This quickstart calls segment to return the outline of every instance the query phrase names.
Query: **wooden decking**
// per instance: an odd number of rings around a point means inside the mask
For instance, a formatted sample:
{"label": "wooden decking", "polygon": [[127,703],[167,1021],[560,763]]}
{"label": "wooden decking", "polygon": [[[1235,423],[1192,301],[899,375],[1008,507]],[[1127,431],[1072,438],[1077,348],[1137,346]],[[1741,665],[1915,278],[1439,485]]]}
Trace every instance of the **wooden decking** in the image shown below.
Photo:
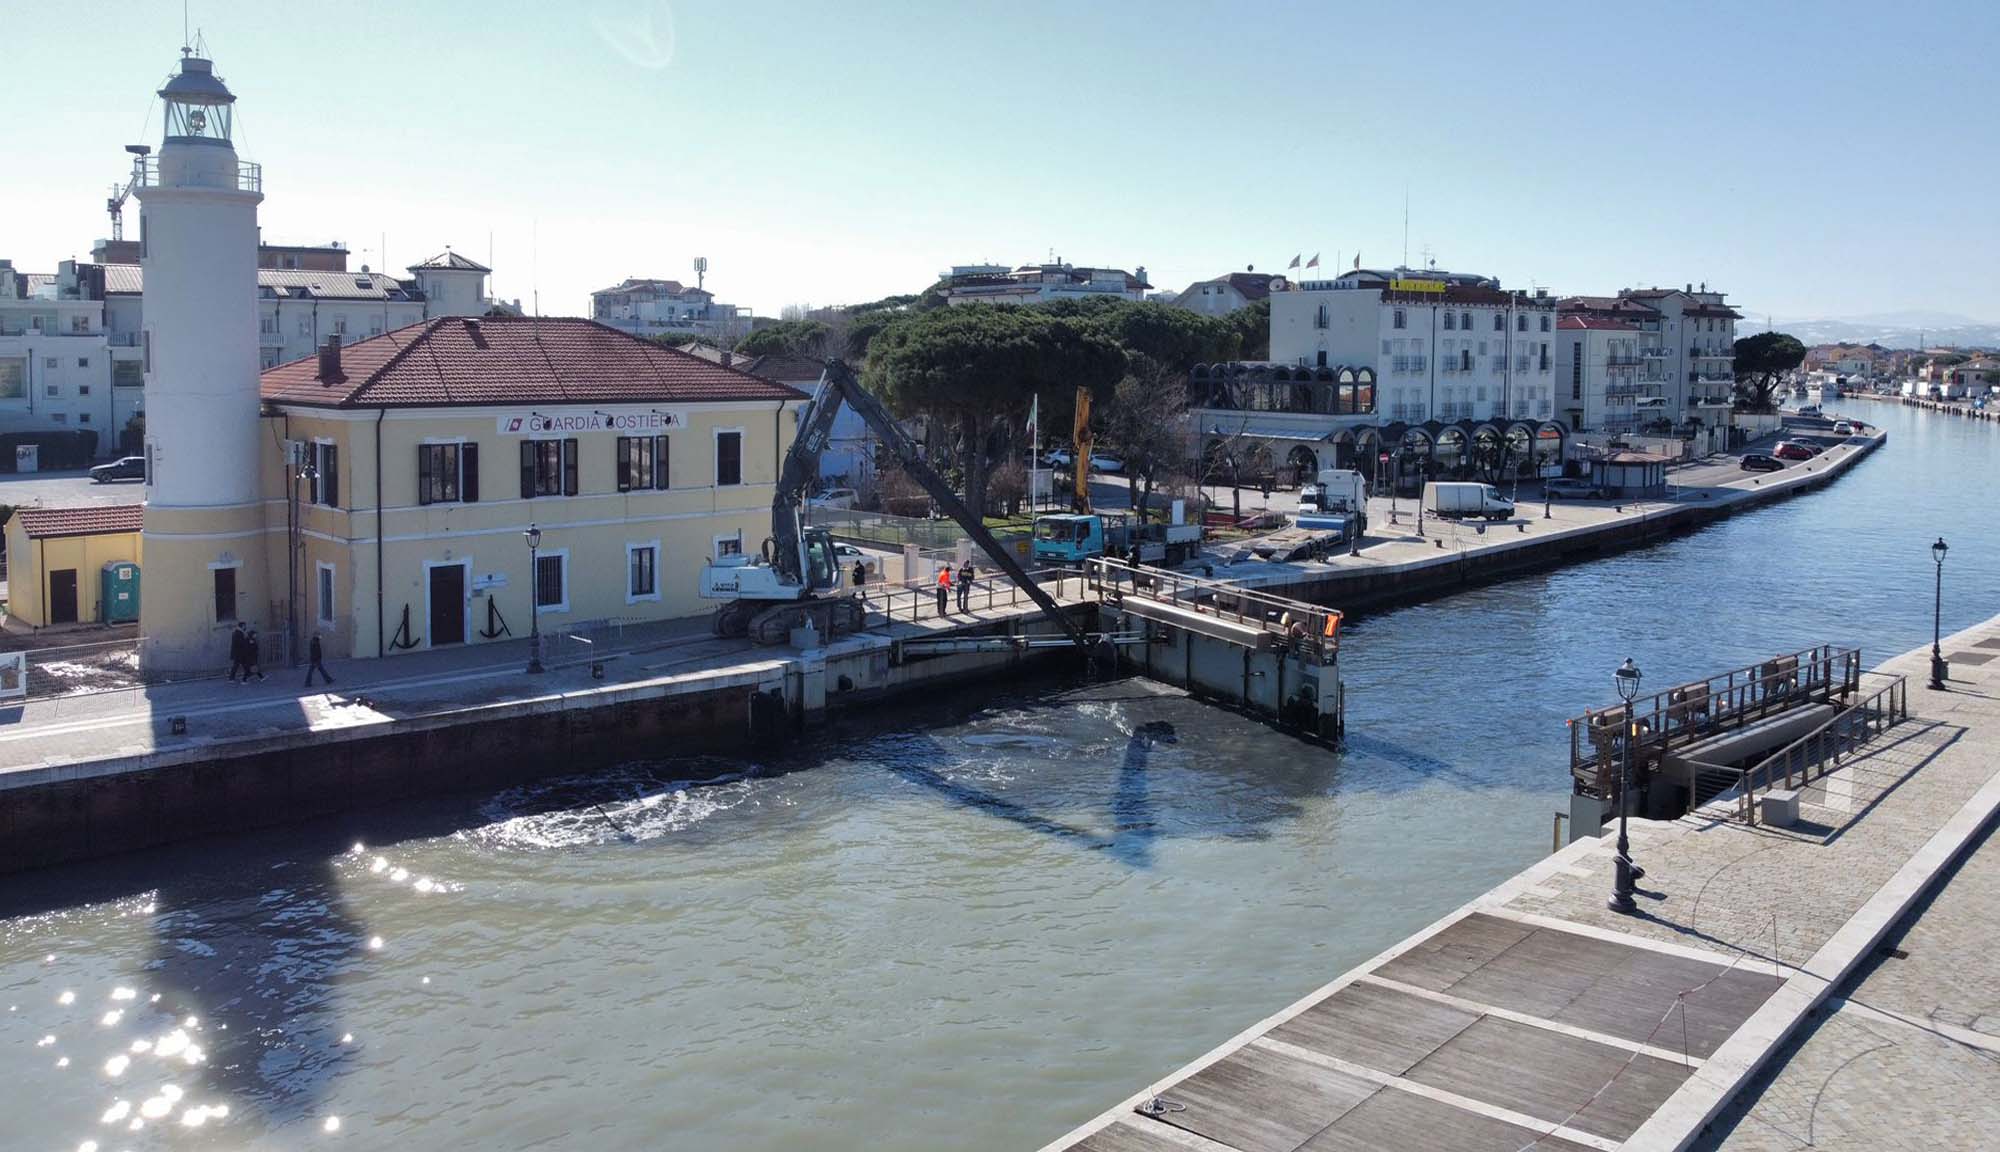
{"label": "wooden decking", "polygon": [[1215,1060],[1171,1082],[1130,1111],[1065,1146],[1075,1152],[1162,1152],[1195,1148],[1248,1152],[1316,1152],[1417,1149],[1451,1152],[1612,1149],[1635,1131],[1783,983],[1779,976],[1734,968],[1643,943],[1626,943],[1535,921],[1474,911],[1427,935],[1378,965],[1355,973]]}

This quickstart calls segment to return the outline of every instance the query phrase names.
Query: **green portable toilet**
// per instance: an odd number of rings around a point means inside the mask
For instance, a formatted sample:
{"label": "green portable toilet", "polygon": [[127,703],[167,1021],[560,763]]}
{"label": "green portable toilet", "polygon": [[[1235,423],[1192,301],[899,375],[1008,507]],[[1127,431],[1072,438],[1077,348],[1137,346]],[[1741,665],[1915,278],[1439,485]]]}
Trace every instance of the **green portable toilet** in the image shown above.
{"label": "green portable toilet", "polygon": [[104,565],[101,574],[102,623],[120,623],[137,622],[140,612],[140,568],[135,562],[111,562]]}

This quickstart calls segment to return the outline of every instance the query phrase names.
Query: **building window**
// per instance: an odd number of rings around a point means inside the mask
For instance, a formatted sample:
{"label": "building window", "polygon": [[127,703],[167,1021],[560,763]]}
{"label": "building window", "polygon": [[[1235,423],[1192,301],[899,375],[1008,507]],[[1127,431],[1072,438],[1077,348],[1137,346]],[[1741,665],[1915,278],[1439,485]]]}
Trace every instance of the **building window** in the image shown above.
{"label": "building window", "polygon": [[567,550],[544,551],[536,556],[535,596],[537,611],[563,612],[569,609],[566,576],[569,556]]}
{"label": "building window", "polygon": [[740,430],[716,431],[715,470],[715,482],[717,486],[733,486],[742,484],[742,442],[743,434]]}
{"label": "building window", "polygon": [[1443,328],[1448,331],[1455,329],[1455,314],[1449,311],[1445,311],[1442,318]]}
{"label": "building window", "polygon": [[88,357],[79,357],[77,361],[77,367],[80,369],[87,369],[90,363]]}
{"label": "building window", "polygon": [[347,322],[345,317],[334,317],[331,322],[331,333],[337,335],[345,335],[347,330]]}
{"label": "building window", "polygon": [[67,414],[59,412],[53,412],[49,414],[49,420],[55,424],[67,424]]}
{"label": "building window", "polygon": [[27,398],[27,374],[28,362],[25,357],[0,359],[0,399],[21,400]]}
{"label": "building window", "polygon": [[661,599],[657,578],[658,540],[642,544],[631,544],[627,545],[628,559],[628,582],[627,603]]}
{"label": "building window", "polygon": [[1516,316],[1517,323],[1516,325],[1517,331],[1524,332],[1528,331],[1528,317],[1524,314],[1520,314]]}
{"label": "building window", "polygon": [[312,332],[311,319],[307,316],[302,316],[298,318],[297,327],[297,333],[301,336],[310,336]]}
{"label": "building window", "polygon": [[1328,367],[1328,354],[1326,350],[1322,349],[1317,351],[1317,358],[1316,367]]}
{"label": "building window", "polygon": [[150,329],[144,329],[142,333],[142,372],[147,373],[152,373],[152,362],[151,349],[152,341]]}
{"label": "building window", "polygon": [[260,332],[269,335],[276,335],[279,331],[279,321],[275,314],[260,316]]}
{"label": "building window", "polygon": [[1472,330],[1472,321],[1470,311],[1460,313],[1460,328],[1467,331]]}
{"label": "building window", "polygon": [[572,438],[563,440],[524,440],[521,447],[521,495],[524,500],[540,496],[578,495],[578,441]]}
{"label": "building window", "polygon": [[59,397],[61,394],[61,389],[58,384],[50,383],[45,383],[45,397]]}
{"label": "building window", "polygon": [[212,568],[214,613],[216,622],[229,622],[237,619],[237,593],[236,568],[231,566]]}
{"label": "building window", "polygon": [[1407,327],[1405,310],[1399,308],[1394,310],[1392,314],[1392,328],[1400,330]]}
{"label": "building window", "polygon": [[58,368],[59,362],[59,358],[55,357],[45,357],[45,368],[48,370],[54,370]]}
{"label": "building window", "polygon": [[664,435],[649,437],[619,437],[616,442],[616,470],[618,491],[645,490],[662,490],[668,488],[668,438]]}
{"label": "building window", "polygon": [[78,422],[81,424],[87,424],[91,423],[91,417],[89,413],[80,413],[78,416]]}
{"label": "building window", "polygon": [[1493,317],[1493,330],[1497,332],[1504,331],[1505,327],[1505,317],[1504,313],[1496,311]]}
{"label": "building window", "polygon": [[335,623],[335,569],[332,564],[320,563],[317,567],[317,620],[322,626],[329,627]]}
{"label": "building window", "polygon": [[1543,314],[1540,318],[1540,331],[1548,333],[1551,329],[1551,319],[1549,315]]}
{"label": "building window", "polygon": [[[337,446],[331,443],[315,442],[310,446],[311,454],[312,476],[311,503],[329,507],[338,507],[338,457]],[[476,454],[476,445],[470,445],[471,450]]]}
{"label": "building window", "polygon": [[[462,443],[419,444],[418,499],[420,504],[464,502],[478,502],[478,444]],[[329,482],[328,499],[315,501],[332,505],[336,496],[337,464],[333,445],[319,445],[336,464],[335,474]]]}

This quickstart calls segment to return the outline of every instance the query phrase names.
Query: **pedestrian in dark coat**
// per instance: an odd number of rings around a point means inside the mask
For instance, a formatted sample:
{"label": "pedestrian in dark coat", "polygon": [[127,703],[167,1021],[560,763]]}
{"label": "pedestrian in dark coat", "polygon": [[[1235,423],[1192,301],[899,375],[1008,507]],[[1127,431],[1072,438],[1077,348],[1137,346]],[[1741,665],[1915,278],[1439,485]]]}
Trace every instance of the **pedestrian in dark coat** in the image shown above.
{"label": "pedestrian in dark coat", "polygon": [[315,672],[329,685],[333,683],[333,679],[324,667],[321,637],[316,631],[310,639],[308,651],[309,665],[305,686],[309,689],[312,685]]}
{"label": "pedestrian in dark coat", "polygon": [[231,682],[236,682],[239,672],[247,682],[249,663],[246,654],[245,636],[243,625],[239,622],[232,630],[229,637],[230,655],[230,670],[228,678]]}
{"label": "pedestrian in dark coat", "polygon": [[970,612],[970,598],[975,577],[973,565],[969,559],[961,565],[957,574],[957,601],[959,612]]}
{"label": "pedestrian in dark coat", "polygon": [[251,626],[245,633],[245,680],[253,672],[260,681],[266,678],[261,669],[261,654],[259,650],[258,632]]}

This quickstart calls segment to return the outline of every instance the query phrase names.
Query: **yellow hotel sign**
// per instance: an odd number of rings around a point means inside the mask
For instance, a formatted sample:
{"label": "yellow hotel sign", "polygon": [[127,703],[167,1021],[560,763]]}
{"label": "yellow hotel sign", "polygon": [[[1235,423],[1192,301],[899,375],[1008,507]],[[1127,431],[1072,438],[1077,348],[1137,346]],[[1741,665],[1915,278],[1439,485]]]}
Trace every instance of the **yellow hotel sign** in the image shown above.
{"label": "yellow hotel sign", "polygon": [[1389,286],[1391,291],[1441,293],[1447,290],[1446,282],[1427,279],[1392,279]]}

